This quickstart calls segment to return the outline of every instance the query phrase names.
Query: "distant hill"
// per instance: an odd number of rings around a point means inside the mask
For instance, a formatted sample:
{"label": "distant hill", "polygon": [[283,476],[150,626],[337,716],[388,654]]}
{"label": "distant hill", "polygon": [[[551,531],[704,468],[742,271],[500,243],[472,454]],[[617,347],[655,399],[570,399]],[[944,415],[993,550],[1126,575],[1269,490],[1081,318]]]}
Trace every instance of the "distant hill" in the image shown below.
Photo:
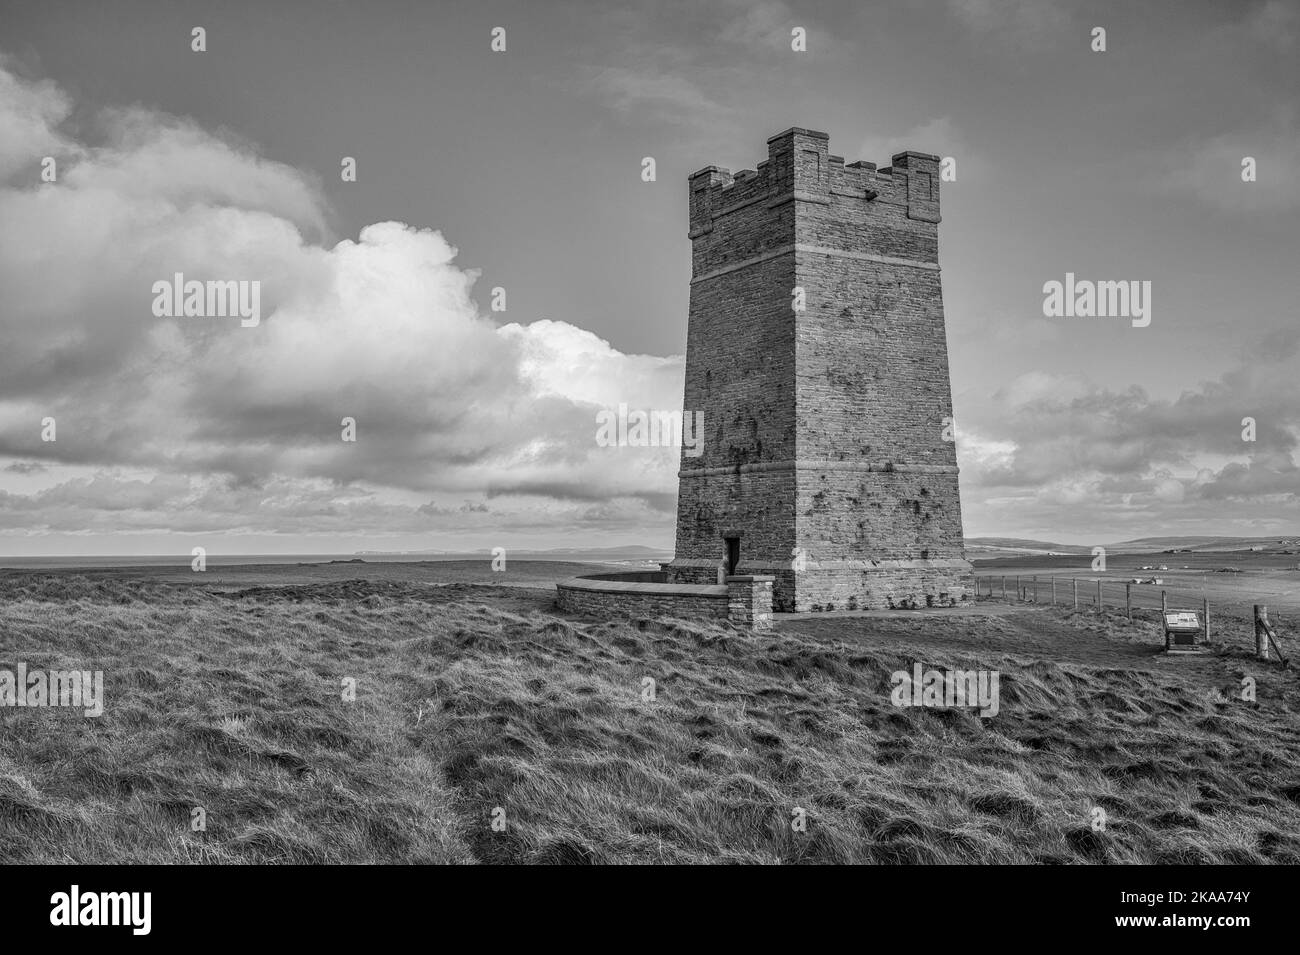
{"label": "distant hill", "polygon": [[968,552],[983,553],[1007,556],[1020,555],[1080,554],[1090,554],[1092,546],[1071,545],[1028,539],[992,537],[966,538],[965,545]]}
{"label": "distant hill", "polygon": [[[1147,537],[1103,544],[1110,553],[1123,554],[1158,553],[1168,551],[1195,552],[1225,552],[1258,550],[1265,553],[1277,553],[1300,552],[1300,533],[1293,535],[1258,537],[1232,536],[1175,536]],[[978,554],[1012,556],[1017,555],[1090,554],[1093,545],[1072,545],[1028,539],[989,537],[967,538],[966,543],[967,551]]]}
{"label": "distant hill", "polygon": [[[590,561],[611,560],[670,560],[673,553],[671,548],[658,548],[641,545],[622,545],[607,547],[568,547],[544,549],[506,548],[508,559],[546,559],[579,558]],[[358,551],[356,556],[385,556],[458,558],[469,559],[478,557],[490,558],[493,552],[488,547],[475,550],[449,550],[427,549],[407,551]]]}
{"label": "distant hill", "polygon": [[558,555],[571,555],[575,554],[594,555],[642,555],[648,557],[654,557],[663,556],[669,559],[672,555],[672,548],[657,548],[641,545],[626,545],[609,547],[587,547],[555,548],[543,550],[527,551],[531,554]]}
{"label": "distant hill", "polygon": [[[1235,536],[1154,536],[1115,542],[1100,542],[1110,554],[1147,554],[1174,550],[1190,552],[1247,552],[1257,547],[1264,553],[1300,553],[1300,532],[1294,535],[1259,537]],[[674,555],[672,547],[656,547],[636,544],[600,547],[563,547],[544,549],[506,548],[511,559],[574,559],[586,561],[667,561]],[[965,539],[967,552],[973,556],[994,557],[1070,555],[1090,555],[1094,545],[1071,544],[1033,539],[1004,537],[976,537]],[[475,550],[358,551],[355,556],[365,557],[456,558],[462,559],[490,558],[491,549],[484,548]]]}
{"label": "distant hill", "polygon": [[1222,552],[1258,550],[1270,553],[1275,553],[1300,550],[1300,534],[1292,535],[1261,537],[1231,536],[1179,536],[1142,538],[1114,544],[1112,548],[1134,553],[1174,550],[1194,552]]}

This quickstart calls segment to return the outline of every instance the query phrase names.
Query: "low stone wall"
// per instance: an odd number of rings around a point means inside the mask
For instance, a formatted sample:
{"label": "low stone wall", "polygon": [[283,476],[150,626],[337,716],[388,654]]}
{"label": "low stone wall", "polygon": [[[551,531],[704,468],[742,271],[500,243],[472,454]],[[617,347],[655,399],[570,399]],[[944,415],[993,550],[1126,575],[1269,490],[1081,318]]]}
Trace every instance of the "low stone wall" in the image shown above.
{"label": "low stone wall", "polygon": [[726,620],[746,629],[766,629],[771,627],[772,578],[768,577],[738,576],[726,578],[726,584],[695,584],[669,583],[667,574],[661,571],[588,575],[557,582],[557,605],[566,612],[608,617],[651,617],[666,616],[690,619]]}
{"label": "low stone wall", "polygon": [[[788,564],[784,566],[771,566],[749,561],[742,561],[740,569],[744,575],[770,578],[773,582],[773,609],[779,612],[789,612],[794,610],[795,574]],[[689,584],[706,583],[717,583],[720,566],[716,560],[675,560],[670,563],[661,564],[670,581]]]}

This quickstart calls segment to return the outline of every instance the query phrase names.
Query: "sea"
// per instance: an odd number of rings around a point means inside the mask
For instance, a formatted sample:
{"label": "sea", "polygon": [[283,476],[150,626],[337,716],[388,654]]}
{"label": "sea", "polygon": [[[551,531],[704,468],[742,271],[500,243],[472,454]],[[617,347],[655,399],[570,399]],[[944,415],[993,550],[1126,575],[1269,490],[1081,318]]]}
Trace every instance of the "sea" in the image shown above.
{"label": "sea", "polygon": [[[282,565],[325,564],[346,562],[395,563],[449,561],[492,561],[492,554],[486,550],[481,552],[306,554],[249,554],[227,555],[207,553],[206,560],[207,567],[231,567],[253,565]],[[158,555],[0,556],[0,569],[43,570],[78,568],[93,569],[181,566],[188,567],[193,559],[189,553]],[[566,549],[562,551],[508,551],[509,561],[554,561],[622,565],[637,567],[653,565],[672,559],[671,552],[649,554],[643,549],[625,552],[608,549],[588,551]]]}

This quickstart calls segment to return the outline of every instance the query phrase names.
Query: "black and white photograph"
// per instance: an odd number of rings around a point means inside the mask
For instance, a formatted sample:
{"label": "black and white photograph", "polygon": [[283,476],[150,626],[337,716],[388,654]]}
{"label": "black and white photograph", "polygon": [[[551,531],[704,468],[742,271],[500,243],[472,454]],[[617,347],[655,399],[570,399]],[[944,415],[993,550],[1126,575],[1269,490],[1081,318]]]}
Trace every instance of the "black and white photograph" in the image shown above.
{"label": "black and white photograph", "polygon": [[0,844],[7,921],[88,941],[197,932],[166,892],[223,891],[374,891],[355,866],[588,865],[883,865],[900,874],[856,873],[919,920],[969,881],[1027,928],[1053,897],[1053,931],[1243,941],[1264,926],[1275,868],[1300,862],[1300,1],[1253,0],[0,0]]}

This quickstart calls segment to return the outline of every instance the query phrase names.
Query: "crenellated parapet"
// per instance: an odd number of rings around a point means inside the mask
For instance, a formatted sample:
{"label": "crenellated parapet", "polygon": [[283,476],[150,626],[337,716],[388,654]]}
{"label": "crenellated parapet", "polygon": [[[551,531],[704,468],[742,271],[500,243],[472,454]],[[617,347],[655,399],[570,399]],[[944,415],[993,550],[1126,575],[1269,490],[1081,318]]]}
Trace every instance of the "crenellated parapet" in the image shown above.
{"label": "crenellated parapet", "polygon": [[893,155],[891,166],[880,168],[873,162],[861,161],[846,163],[843,157],[829,154],[827,133],[794,127],[768,139],[768,158],[755,168],[734,173],[719,166],[708,166],[689,176],[690,214],[690,239],[707,236],[721,219],[761,203],[768,209],[795,201],[826,205],[878,203],[903,209],[908,220],[936,225],[940,222],[939,156],[910,150]]}

